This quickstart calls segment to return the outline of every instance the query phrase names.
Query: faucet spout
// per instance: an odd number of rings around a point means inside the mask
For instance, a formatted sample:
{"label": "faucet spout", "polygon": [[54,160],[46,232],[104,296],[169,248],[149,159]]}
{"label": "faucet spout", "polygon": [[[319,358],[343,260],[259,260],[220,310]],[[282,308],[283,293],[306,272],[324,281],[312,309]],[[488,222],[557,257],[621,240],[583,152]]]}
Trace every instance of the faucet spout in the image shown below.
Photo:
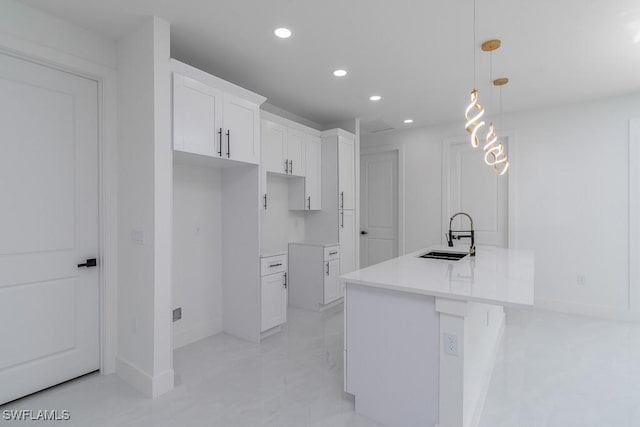
{"label": "faucet spout", "polygon": [[[448,247],[453,247],[453,240],[457,239],[459,240],[462,238],[470,238],[471,242],[469,252],[470,256],[475,256],[476,249],[475,246],[475,237],[473,221],[472,217],[468,214],[464,212],[459,212],[450,217],[449,229],[448,233],[447,238]],[[455,218],[460,215],[464,215],[469,219],[470,225],[470,230],[452,230],[452,223]],[[459,234],[461,233],[470,233],[468,234]]]}

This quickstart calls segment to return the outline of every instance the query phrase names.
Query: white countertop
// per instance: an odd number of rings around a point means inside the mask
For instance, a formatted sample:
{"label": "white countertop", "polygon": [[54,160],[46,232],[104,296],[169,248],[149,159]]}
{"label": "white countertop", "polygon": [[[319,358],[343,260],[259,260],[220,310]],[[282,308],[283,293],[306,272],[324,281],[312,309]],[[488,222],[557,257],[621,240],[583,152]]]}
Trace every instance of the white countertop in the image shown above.
{"label": "white countertop", "polygon": [[288,244],[293,245],[314,246],[326,247],[337,246],[340,244],[337,242],[333,242],[311,241],[300,241],[298,242],[291,242]]}
{"label": "white countertop", "polygon": [[288,250],[284,249],[285,250],[268,248],[266,249],[261,249],[260,253],[260,257],[263,258],[280,255],[286,255]]}
{"label": "white countertop", "polygon": [[478,246],[475,257],[468,256],[457,261],[418,258],[417,256],[432,250],[438,250],[464,252],[460,249],[434,246],[349,273],[340,277],[342,283],[351,283],[392,290],[460,300],[473,301],[506,306],[534,306],[534,256],[533,251]]}

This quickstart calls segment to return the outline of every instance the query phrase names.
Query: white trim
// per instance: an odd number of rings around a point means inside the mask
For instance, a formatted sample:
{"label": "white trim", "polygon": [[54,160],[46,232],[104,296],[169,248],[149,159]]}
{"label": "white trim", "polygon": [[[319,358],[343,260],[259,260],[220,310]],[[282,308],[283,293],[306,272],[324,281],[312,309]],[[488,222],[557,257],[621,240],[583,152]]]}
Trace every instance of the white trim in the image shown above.
{"label": "white trim", "polygon": [[255,104],[260,105],[265,102],[267,98],[208,73],[204,71],[174,59],[170,59],[170,67],[171,71],[184,75],[190,78],[195,79],[205,84],[219,89],[225,92],[242,98]]}
{"label": "white trim", "polygon": [[364,155],[374,154],[397,151],[398,155],[398,240],[398,256],[406,255],[406,248],[405,244],[406,240],[405,201],[405,176],[406,150],[404,145],[397,146],[387,145],[389,146],[371,147],[372,148],[366,147],[361,148],[361,156]]}
{"label": "white trim", "polygon": [[290,128],[318,137],[321,137],[321,131],[312,128],[294,121],[277,115],[268,111],[261,109],[260,114],[261,119],[264,119],[281,125]]}
{"label": "white trim", "polygon": [[629,200],[628,251],[629,257],[628,261],[629,269],[628,275],[629,281],[629,309],[635,318],[640,318],[640,169],[640,118],[632,118],[629,122],[629,161],[628,165],[629,193]]}
{"label": "white trim", "polygon": [[333,129],[325,130],[321,132],[321,136],[322,138],[331,137],[341,136],[350,139],[355,139],[355,135],[352,133],[340,128],[335,128]]}
{"label": "white trim", "polygon": [[163,394],[173,389],[174,383],[174,373],[173,368],[153,377],[136,367],[136,366],[118,356],[116,360],[117,372],[118,376],[130,385],[141,392],[147,397],[154,398]]}
{"label": "white trim", "polygon": [[[507,175],[508,182],[507,219],[508,248],[517,248],[516,230],[518,217],[517,212],[517,155],[516,132],[513,130],[502,131],[501,136],[506,137],[508,141],[508,147],[507,149],[510,165]],[[446,137],[442,139],[442,155],[441,162],[442,166],[441,187],[441,233],[440,231],[441,244],[445,244],[444,238],[444,234],[448,227],[448,209],[450,202],[448,199],[450,192],[450,148],[452,144],[467,142],[469,137],[459,136],[454,137]]]}
{"label": "white trim", "polygon": [[117,141],[117,105],[116,71],[105,66],[0,32],[0,52],[6,54],[96,81],[98,85],[99,107],[99,162],[98,166],[99,180],[99,202],[100,252],[99,257],[101,261],[100,276],[100,372],[105,375],[115,372],[115,359],[117,351]]}

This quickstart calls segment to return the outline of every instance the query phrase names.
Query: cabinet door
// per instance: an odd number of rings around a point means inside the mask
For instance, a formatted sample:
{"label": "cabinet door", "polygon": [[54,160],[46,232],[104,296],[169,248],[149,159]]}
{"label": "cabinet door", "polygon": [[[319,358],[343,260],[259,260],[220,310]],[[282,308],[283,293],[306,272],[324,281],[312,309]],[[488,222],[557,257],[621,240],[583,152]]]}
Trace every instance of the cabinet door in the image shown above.
{"label": "cabinet door", "polygon": [[287,129],[283,126],[267,120],[262,120],[261,133],[261,141],[262,147],[261,151],[262,165],[266,172],[285,173],[288,168],[285,168],[286,140]]}
{"label": "cabinet door", "polygon": [[339,232],[340,254],[340,268],[341,274],[345,274],[355,270],[356,265],[355,258],[355,244],[356,240],[355,219],[354,210],[341,210],[339,213]]}
{"label": "cabinet door", "polygon": [[321,210],[321,159],[322,155],[321,150],[321,139],[311,135],[307,135],[305,143],[305,152],[306,174],[305,189],[306,197],[305,199],[306,205],[305,205],[308,210]]}
{"label": "cabinet door", "polygon": [[225,94],[223,108],[224,108],[223,125],[223,144],[222,151],[223,157],[244,162],[258,164],[260,159],[260,146],[259,107],[255,104],[233,95]]}
{"label": "cabinet door", "polygon": [[355,203],[355,144],[354,140],[345,138],[341,136],[339,137],[338,152],[338,161],[339,201],[339,206],[343,209],[354,209]]}
{"label": "cabinet door", "polygon": [[191,153],[210,156],[218,156],[220,145],[220,131],[222,124],[222,92],[190,78],[174,73],[173,78],[173,137],[174,149]]}
{"label": "cabinet door", "polygon": [[299,131],[292,129],[287,129],[287,141],[286,158],[289,162],[289,174],[296,176],[305,176],[305,158],[304,154],[305,134]]}
{"label": "cabinet door", "polygon": [[265,331],[286,322],[287,296],[286,272],[261,277],[262,295],[261,332]]}
{"label": "cabinet door", "polygon": [[338,277],[340,274],[340,268],[339,259],[324,262],[324,304],[330,303],[334,301],[340,297],[340,293],[338,287]]}

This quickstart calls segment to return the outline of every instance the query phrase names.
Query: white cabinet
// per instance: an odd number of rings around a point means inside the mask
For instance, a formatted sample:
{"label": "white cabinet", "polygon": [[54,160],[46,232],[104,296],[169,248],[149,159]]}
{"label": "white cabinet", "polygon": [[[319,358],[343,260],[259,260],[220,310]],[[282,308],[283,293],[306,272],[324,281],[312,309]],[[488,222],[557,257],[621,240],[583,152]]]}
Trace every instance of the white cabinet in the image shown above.
{"label": "white cabinet", "polygon": [[321,185],[321,160],[322,156],[321,149],[321,138],[310,135],[307,135],[305,142],[305,158],[306,168],[305,191],[305,200],[307,210],[321,210],[322,206]]}
{"label": "white cabinet", "polygon": [[287,314],[288,297],[287,288],[288,284],[287,271],[287,254],[279,255],[261,258],[261,332],[269,330],[286,322]]}
{"label": "white cabinet", "polygon": [[257,105],[236,96],[225,94],[223,98],[223,120],[222,127],[224,134],[226,145],[222,154],[233,160],[249,163],[259,164],[260,160],[260,132],[259,109]]}
{"label": "white cabinet", "polygon": [[306,218],[305,231],[306,238],[312,240],[326,239],[331,240],[337,239],[340,245],[341,254],[340,271],[342,275],[355,270],[358,264],[357,259],[357,248],[356,244],[358,235],[356,227],[357,221],[356,201],[357,196],[356,187],[356,142],[355,135],[340,129],[334,129],[323,132],[321,145],[322,155],[322,172],[321,176],[322,212],[315,215],[311,215]]}
{"label": "white cabinet", "polygon": [[339,216],[339,241],[341,250],[340,253],[340,268],[341,274],[346,274],[356,269],[355,247],[356,243],[355,212],[354,210],[341,210]]}
{"label": "white cabinet", "polygon": [[289,128],[287,131],[287,145],[286,143],[287,150],[285,154],[285,159],[288,163],[288,172],[290,175],[304,177],[305,175],[305,134],[299,131]]}
{"label": "white cabinet", "polygon": [[284,173],[288,172],[288,160],[285,166],[285,161],[287,145],[287,128],[277,123],[266,120],[261,120],[262,160],[261,166],[265,172],[280,173]]}
{"label": "white cabinet", "polygon": [[338,177],[340,204],[340,209],[355,209],[355,141],[340,135],[338,138]]}
{"label": "white cabinet", "polygon": [[218,156],[220,151],[220,134],[222,126],[222,91],[206,85],[188,77],[173,73],[173,135],[174,149],[207,156]]}
{"label": "white cabinet", "polygon": [[260,112],[259,107],[262,97],[252,96],[249,100],[228,92],[220,88],[231,84],[175,61],[173,65],[198,77],[188,76],[176,71],[173,72],[173,130],[174,150],[205,156],[238,161],[238,162],[260,164]]}
{"label": "white cabinet", "polygon": [[292,306],[317,311],[322,311],[334,305],[343,296],[338,278],[340,274],[340,246],[334,243],[308,242],[289,243],[289,270],[290,274],[289,301]]}
{"label": "white cabinet", "polygon": [[292,178],[289,182],[289,210],[320,210],[322,206],[321,182],[322,178],[322,146],[319,132],[263,111],[262,116],[268,117],[261,120],[261,202],[262,209],[268,209],[269,204],[267,182],[267,173],[282,175]]}
{"label": "white cabinet", "polygon": [[334,301],[343,296],[339,290],[339,283],[338,278],[340,270],[340,260],[334,259],[335,260],[325,261],[324,291],[324,304],[328,304]]}
{"label": "white cabinet", "polygon": [[304,146],[305,142],[305,135],[304,133],[269,120],[261,120],[262,140],[262,165],[267,172],[282,174],[293,176],[304,176],[305,168]]}

